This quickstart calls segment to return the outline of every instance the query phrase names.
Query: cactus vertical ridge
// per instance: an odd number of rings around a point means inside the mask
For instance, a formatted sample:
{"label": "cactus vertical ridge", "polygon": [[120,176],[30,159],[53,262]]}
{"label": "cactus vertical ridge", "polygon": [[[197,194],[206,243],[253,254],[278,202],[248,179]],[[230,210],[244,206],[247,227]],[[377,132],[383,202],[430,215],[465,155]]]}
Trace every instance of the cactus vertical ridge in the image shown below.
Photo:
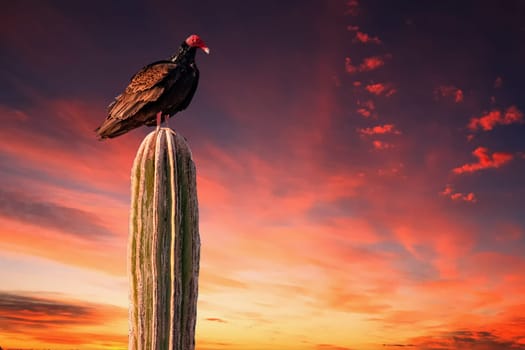
{"label": "cactus vertical ridge", "polygon": [[195,345],[196,307],[197,302],[200,243],[198,228],[198,207],[196,185],[196,172],[189,147],[183,138],[166,127],[147,135],[139,148],[132,169],[132,193],[130,223],[130,235],[128,245],[128,274],[130,279],[129,350],[193,350]]}

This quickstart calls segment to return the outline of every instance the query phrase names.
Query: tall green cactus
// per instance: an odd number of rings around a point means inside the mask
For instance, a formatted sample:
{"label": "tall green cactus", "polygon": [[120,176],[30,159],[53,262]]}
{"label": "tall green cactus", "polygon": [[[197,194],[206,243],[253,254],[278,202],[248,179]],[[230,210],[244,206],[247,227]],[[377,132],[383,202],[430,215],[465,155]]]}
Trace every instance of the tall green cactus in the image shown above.
{"label": "tall green cactus", "polygon": [[195,345],[196,307],[197,302],[200,242],[198,227],[198,209],[196,187],[196,172],[189,147],[182,136],[175,134],[171,129],[162,128],[147,135],[140,147],[134,162],[131,176],[132,180],[132,192],[128,254],[128,272],[130,281],[129,350],[193,350]]}

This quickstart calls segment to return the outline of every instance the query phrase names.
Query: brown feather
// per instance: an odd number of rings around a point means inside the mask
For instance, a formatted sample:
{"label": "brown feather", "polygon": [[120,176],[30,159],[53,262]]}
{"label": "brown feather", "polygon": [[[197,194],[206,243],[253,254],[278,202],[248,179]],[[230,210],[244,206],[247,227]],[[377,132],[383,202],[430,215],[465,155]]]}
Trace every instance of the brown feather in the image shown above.
{"label": "brown feather", "polygon": [[121,95],[117,97],[113,105],[110,106],[109,111],[109,117],[119,119],[125,119],[136,114],[137,112],[149,102],[156,101],[159,96],[164,92],[164,88],[159,86],[154,88],[140,92],[136,93],[128,93],[127,91]]}
{"label": "brown feather", "polygon": [[130,83],[126,89],[126,93],[130,94],[150,89],[159,83],[167,77],[171,70],[177,66],[174,62],[170,64],[154,65],[146,66],[141,70],[132,78]]}

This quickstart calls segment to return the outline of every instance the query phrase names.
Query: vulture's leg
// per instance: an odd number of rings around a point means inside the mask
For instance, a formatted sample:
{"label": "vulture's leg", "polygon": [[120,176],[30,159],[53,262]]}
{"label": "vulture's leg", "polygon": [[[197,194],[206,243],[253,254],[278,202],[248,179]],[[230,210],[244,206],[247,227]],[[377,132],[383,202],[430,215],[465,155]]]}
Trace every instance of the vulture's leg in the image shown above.
{"label": "vulture's leg", "polygon": [[156,124],[157,126],[156,131],[158,132],[160,129],[161,123],[162,113],[160,110],[156,115]]}

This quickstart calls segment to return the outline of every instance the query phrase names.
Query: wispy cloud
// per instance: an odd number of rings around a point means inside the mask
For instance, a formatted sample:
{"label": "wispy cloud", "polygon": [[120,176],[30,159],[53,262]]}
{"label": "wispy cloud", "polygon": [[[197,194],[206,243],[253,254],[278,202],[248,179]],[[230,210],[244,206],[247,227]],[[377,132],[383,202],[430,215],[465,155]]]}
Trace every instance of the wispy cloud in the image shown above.
{"label": "wispy cloud", "polygon": [[417,349],[428,350],[432,349],[449,350],[471,349],[474,350],[508,350],[513,349],[520,350],[525,347],[519,338],[513,339],[507,339],[500,336],[492,331],[484,330],[474,331],[476,330],[457,330],[459,331],[445,332],[431,336],[425,336],[412,339]]}
{"label": "wispy cloud", "polygon": [[477,202],[477,198],[475,194],[472,192],[467,193],[463,193],[455,191],[451,185],[447,185],[443,191],[440,194],[449,198],[454,201],[463,201],[470,202],[474,203]]}
{"label": "wispy cloud", "polygon": [[29,196],[23,193],[10,191],[0,188],[0,217],[3,217],[41,227],[44,227],[86,239],[108,238],[114,234],[101,224],[101,220],[95,215],[73,207],[68,207],[58,204]]}
{"label": "wispy cloud", "polygon": [[331,344],[316,344],[315,347],[316,350],[352,350],[352,348],[342,346]]}
{"label": "wispy cloud", "polygon": [[509,153],[501,152],[495,152],[489,155],[489,150],[485,147],[477,147],[472,153],[477,159],[478,157],[478,162],[474,163],[468,163],[461,166],[453,169],[453,172],[457,174],[467,173],[471,173],[485,169],[490,168],[499,168],[513,159],[513,155]]}
{"label": "wispy cloud", "polygon": [[[28,335],[35,340],[53,344],[88,345],[96,346],[100,341],[106,341],[122,347],[127,341],[125,331],[127,315],[127,309],[107,305],[67,301],[35,296],[37,294],[19,294],[7,292],[0,292],[0,326],[3,331],[3,335],[9,338],[22,334]],[[98,334],[79,329],[88,327],[101,326],[114,323],[117,321],[121,322],[121,332]]]}
{"label": "wispy cloud", "polygon": [[381,345],[385,347],[394,347],[398,348],[405,347],[413,347],[416,345],[412,344],[400,344],[396,343],[388,344],[390,343],[385,343]]}

